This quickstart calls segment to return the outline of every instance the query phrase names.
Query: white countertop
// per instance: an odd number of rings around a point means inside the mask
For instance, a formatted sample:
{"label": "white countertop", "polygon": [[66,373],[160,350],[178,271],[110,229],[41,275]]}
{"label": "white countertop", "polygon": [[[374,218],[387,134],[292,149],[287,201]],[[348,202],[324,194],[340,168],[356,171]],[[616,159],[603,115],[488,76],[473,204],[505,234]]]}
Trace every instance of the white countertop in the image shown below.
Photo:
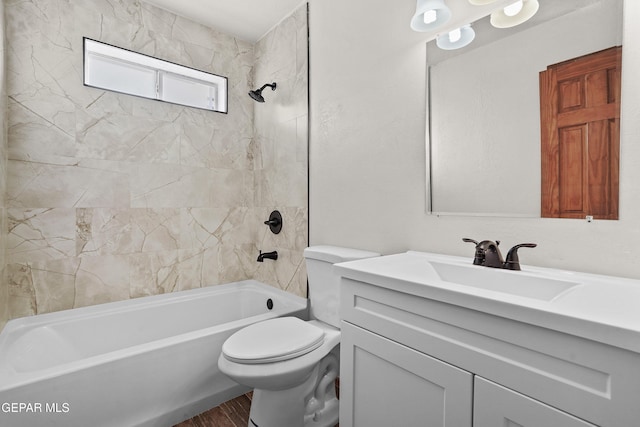
{"label": "white countertop", "polygon": [[[421,297],[439,301],[578,336],[640,353],[640,280],[521,265],[522,271],[512,271],[471,265],[474,258],[411,251],[404,253],[335,264],[336,271],[343,277]],[[443,280],[443,265],[462,272],[464,277],[478,277],[478,283],[485,281],[487,285],[466,285],[451,279]]]}

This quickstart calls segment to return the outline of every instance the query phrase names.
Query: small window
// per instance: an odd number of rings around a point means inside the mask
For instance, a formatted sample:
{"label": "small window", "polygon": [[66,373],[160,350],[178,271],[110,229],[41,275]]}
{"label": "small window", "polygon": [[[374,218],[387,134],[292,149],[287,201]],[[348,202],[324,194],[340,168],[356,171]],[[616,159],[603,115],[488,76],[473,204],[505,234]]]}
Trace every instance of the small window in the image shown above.
{"label": "small window", "polygon": [[110,45],[84,38],[84,85],[93,87],[198,108],[227,113],[227,78],[197,70]]}
{"label": "small window", "polygon": [[160,85],[161,99],[168,102],[207,109],[214,109],[217,96],[217,89],[216,85],[191,78],[171,73],[162,73],[160,77]]}

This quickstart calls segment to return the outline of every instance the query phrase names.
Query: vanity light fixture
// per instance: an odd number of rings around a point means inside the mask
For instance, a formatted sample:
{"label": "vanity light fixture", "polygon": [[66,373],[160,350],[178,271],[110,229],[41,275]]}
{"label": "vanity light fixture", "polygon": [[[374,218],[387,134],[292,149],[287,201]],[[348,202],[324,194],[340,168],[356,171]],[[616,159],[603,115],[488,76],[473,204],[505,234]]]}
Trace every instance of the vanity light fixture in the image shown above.
{"label": "vanity light fixture", "polygon": [[509,28],[524,23],[536,14],[539,8],[538,0],[519,0],[502,9],[491,14],[490,21],[493,26],[497,28]]}
{"label": "vanity light fixture", "polygon": [[438,36],[436,42],[437,46],[441,49],[446,50],[455,50],[469,45],[475,39],[475,32],[469,23],[459,28]]}
{"label": "vanity light fixture", "polygon": [[422,32],[430,31],[439,28],[451,19],[451,11],[446,5],[444,0],[417,0],[416,11],[411,21],[410,27],[415,31]]}

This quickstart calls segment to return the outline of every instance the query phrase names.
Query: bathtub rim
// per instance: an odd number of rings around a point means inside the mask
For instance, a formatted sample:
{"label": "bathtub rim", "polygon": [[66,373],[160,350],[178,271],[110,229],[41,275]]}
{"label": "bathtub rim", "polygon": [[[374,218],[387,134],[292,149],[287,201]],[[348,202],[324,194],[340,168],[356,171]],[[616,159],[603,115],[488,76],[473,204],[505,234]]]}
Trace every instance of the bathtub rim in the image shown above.
{"label": "bathtub rim", "polygon": [[2,338],[6,331],[10,332],[18,329],[35,327],[54,322],[60,322],[64,319],[81,319],[85,317],[89,317],[97,312],[106,314],[124,309],[131,306],[148,306],[176,300],[185,300],[190,299],[200,294],[207,294],[215,291],[231,291],[237,287],[255,288],[269,291],[274,293],[296,305],[300,303],[308,306],[308,299],[301,297],[278,288],[253,279],[249,279],[217,285],[208,285],[203,287],[154,295],[143,296],[124,300],[108,302],[99,304],[61,310],[52,312],[21,317],[9,320],[0,333],[0,344],[4,342]]}
{"label": "bathtub rim", "polygon": [[0,378],[4,378],[0,385],[0,393],[41,381],[49,380],[72,372],[85,370],[98,365],[122,358],[131,357],[213,334],[224,330],[240,328],[252,323],[276,317],[303,312],[303,317],[308,316],[308,299],[287,292],[255,280],[250,279],[219,285],[213,285],[200,288],[107,303],[14,319],[8,322],[0,334],[0,350],[12,334],[56,323],[63,323],[80,320],[94,316],[132,310],[138,307],[161,305],[192,299],[202,294],[217,293],[228,293],[241,289],[257,290],[266,295],[273,295],[288,302],[285,306],[260,314],[147,342],[52,366],[26,372],[17,371],[11,367],[5,353],[0,358]]}

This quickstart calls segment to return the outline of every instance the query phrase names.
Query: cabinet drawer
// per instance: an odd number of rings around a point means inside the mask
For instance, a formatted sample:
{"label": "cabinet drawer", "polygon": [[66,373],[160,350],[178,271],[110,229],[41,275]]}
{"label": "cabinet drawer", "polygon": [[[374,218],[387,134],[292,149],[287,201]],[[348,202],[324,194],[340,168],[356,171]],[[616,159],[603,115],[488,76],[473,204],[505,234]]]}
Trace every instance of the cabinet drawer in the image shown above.
{"label": "cabinet drawer", "polygon": [[341,382],[340,425],[348,427],[395,426],[472,427],[472,374],[437,360],[404,346],[342,321],[341,350]]}
{"label": "cabinet drawer", "polygon": [[604,427],[626,427],[637,425],[640,415],[640,368],[640,355],[628,351],[563,333],[426,298],[419,297],[348,279],[342,277],[341,294],[341,315],[344,320],[460,368],[496,382],[556,408],[561,408],[577,417]]}
{"label": "cabinet drawer", "polygon": [[515,427],[598,427],[594,425],[518,393],[482,378],[476,376],[474,380],[474,427],[494,427],[498,426]]}

